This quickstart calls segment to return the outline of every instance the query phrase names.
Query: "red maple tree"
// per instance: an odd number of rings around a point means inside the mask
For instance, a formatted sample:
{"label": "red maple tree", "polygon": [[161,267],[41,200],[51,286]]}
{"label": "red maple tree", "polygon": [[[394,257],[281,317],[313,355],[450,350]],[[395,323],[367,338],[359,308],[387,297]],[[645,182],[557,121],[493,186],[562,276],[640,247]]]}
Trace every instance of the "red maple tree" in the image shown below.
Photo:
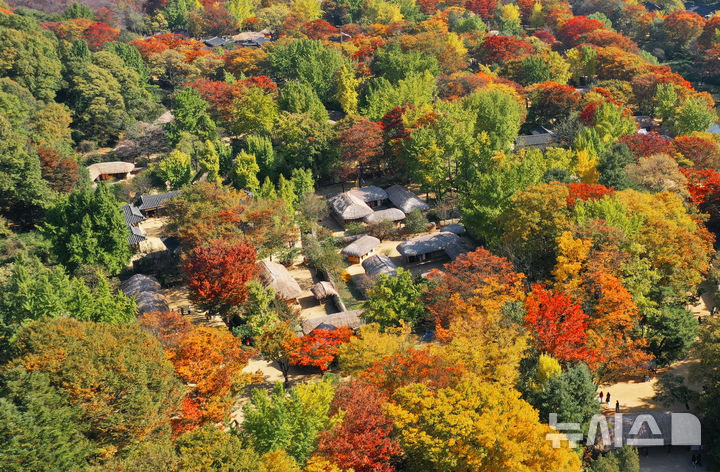
{"label": "red maple tree", "polygon": [[292,365],[311,366],[320,368],[323,372],[327,370],[336,357],[338,353],[339,346],[349,341],[353,334],[352,330],[346,327],[342,327],[334,330],[320,329],[316,329],[309,334],[301,338],[299,347],[290,355]]}
{"label": "red maple tree", "polygon": [[580,38],[582,36],[597,30],[606,28],[604,24],[598,20],[590,19],[585,16],[575,16],[567,21],[557,32],[558,39],[563,42],[566,46],[571,47],[575,46]]}
{"label": "red maple tree", "polygon": [[153,312],[145,313],[138,318],[138,322],[141,327],[152,334],[162,344],[165,349],[174,349],[178,345],[180,341],[192,331],[193,327],[190,321],[187,317],[183,317],[179,312]]}
{"label": "red maple tree", "polygon": [[215,239],[202,246],[196,247],[189,253],[184,264],[184,270],[188,278],[188,283],[193,299],[204,305],[212,307],[241,305],[245,301],[247,294],[246,283],[257,276],[256,253],[254,246],[246,241],[229,242],[222,239]]}
{"label": "red maple tree", "polygon": [[426,349],[419,349],[411,348],[406,351],[389,356],[374,363],[371,368],[361,374],[362,378],[382,389],[390,395],[399,388],[414,383],[423,383],[432,389],[439,389],[451,386],[458,380],[465,371],[465,367],[450,362],[439,354],[435,354]]}
{"label": "red maple tree", "polygon": [[37,150],[41,165],[41,174],[43,179],[47,181],[50,188],[58,192],[66,193],[71,191],[74,188],[80,177],[78,164],[76,160],[70,157],[64,157],[52,149],[40,146]]}
{"label": "red maple tree", "polygon": [[656,132],[652,132],[647,134],[634,134],[621,137],[619,141],[627,145],[632,153],[638,158],[660,153],[667,153],[671,148],[671,142]]}
{"label": "red maple tree", "polygon": [[575,205],[578,200],[584,201],[587,200],[598,200],[607,195],[614,195],[614,189],[606,187],[600,184],[570,183],[568,186],[569,193],[567,199],[567,204],[571,207]]}
{"label": "red maple tree", "polygon": [[87,42],[89,48],[93,51],[98,51],[103,47],[105,43],[115,40],[118,37],[120,30],[110,27],[107,23],[97,22],[87,28],[83,33],[83,37]]}
{"label": "red maple tree", "polygon": [[692,162],[696,168],[717,168],[720,155],[720,150],[714,141],[695,136],[679,136],[672,142],[672,147],[685,158]]}
{"label": "red maple tree", "polygon": [[356,177],[360,180],[369,168],[378,168],[381,164],[380,159],[383,154],[383,129],[381,125],[365,118],[357,121],[349,128],[341,132],[338,138],[342,160],[341,173],[344,179]]}
{"label": "red maple tree", "polygon": [[338,33],[339,29],[322,19],[318,19],[305,23],[300,29],[311,39],[328,39],[332,35]]}
{"label": "red maple tree", "polygon": [[509,60],[535,53],[533,45],[529,42],[519,38],[508,36],[497,35],[495,36],[486,36],[482,44],[481,53],[481,59],[486,63],[495,63],[502,64]]}
{"label": "red maple tree", "polygon": [[525,322],[532,332],[539,350],[548,354],[561,361],[568,361],[572,362],[581,361],[590,362],[595,356],[593,352],[587,345],[587,316],[579,305],[572,302],[566,295],[549,290],[544,285],[535,284],[525,301],[526,311]]}
{"label": "red maple tree", "polygon": [[393,427],[393,421],[384,413],[383,406],[388,400],[388,396],[374,386],[355,380],[338,386],[329,414],[333,415],[341,411],[345,413],[342,422],[338,427],[321,433],[318,442],[318,453],[335,463],[340,464],[357,472],[393,472],[397,469],[391,462],[403,452],[398,443],[390,437]]}
{"label": "red maple tree", "polygon": [[480,16],[484,21],[488,21],[493,19],[496,14],[498,3],[494,0],[467,0],[465,3],[465,8],[470,11]]}

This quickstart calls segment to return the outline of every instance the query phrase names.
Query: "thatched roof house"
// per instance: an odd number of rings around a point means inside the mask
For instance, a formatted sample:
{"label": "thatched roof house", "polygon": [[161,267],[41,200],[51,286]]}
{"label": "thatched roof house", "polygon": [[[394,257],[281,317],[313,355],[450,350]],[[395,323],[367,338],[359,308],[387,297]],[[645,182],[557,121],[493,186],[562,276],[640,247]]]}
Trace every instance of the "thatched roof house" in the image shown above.
{"label": "thatched roof house", "polygon": [[366,216],[373,213],[373,210],[360,198],[350,193],[346,192],[338,195],[329,200],[330,206],[334,217],[342,224],[353,221],[360,221]]}
{"label": "thatched roof house", "polygon": [[449,248],[450,252],[457,257],[458,251],[465,252],[461,240],[459,236],[451,232],[443,231],[444,232],[433,233],[417,237],[406,241],[398,245],[397,249],[404,258],[406,262],[418,262],[439,257],[453,257],[445,250]]}
{"label": "thatched roof house", "polygon": [[298,297],[300,297],[303,291],[295,279],[294,279],[285,266],[268,260],[263,260],[259,262],[259,271],[261,276],[268,286],[269,286],[284,300],[292,302],[297,302]]}
{"label": "thatched roof house", "polygon": [[400,209],[396,208],[387,209],[376,211],[369,215],[364,218],[364,222],[368,224],[377,224],[383,221],[399,222],[405,219],[406,215]]}
{"label": "thatched roof house", "polygon": [[135,169],[135,165],[131,163],[119,161],[114,161],[112,162],[107,162],[91,164],[87,167],[91,181],[102,180],[106,180],[112,177],[123,179],[129,177],[131,172]]}
{"label": "thatched roof house", "polygon": [[394,185],[386,189],[389,199],[393,205],[407,214],[414,210],[426,211],[430,207],[416,195],[414,193],[399,185]]}
{"label": "thatched roof house", "polygon": [[161,286],[159,282],[153,277],[142,274],[136,274],[131,277],[122,283],[122,290],[126,297],[134,297],[140,314],[157,311],[164,312],[169,310],[169,306],[164,296],[159,293]]}
{"label": "thatched roof house", "polygon": [[361,317],[363,310],[353,310],[351,311],[346,311],[325,316],[309,319],[302,321],[302,328],[303,334],[307,335],[316,329],[333,330],[344,327],[347,327],[356,330],[365,324],[365,322]]}
{"label": "thatched roof house", "polygon": [[386,200],[388,199],[388,195],[386,191],[376,186],[365,186],[367,187],[354,188],[348,191],[347,193],[357,197],[372,207],[380,205]]}
{"label": "thatched roof house", "polygon": [[454,233],[458,235],[462,235],[466,232],[466,228],[462,225],[458,223],[454,223],[443,227],[442,230],[445,231]]}
{"label": "thatched roof house", "polygon": [[397,266],[392,261],[389,257],[385,255],[378,254],[370,257],[362,262],[362,266],[367,276],[376,277],[382,274],[392,275],[396,275]]}
{"label": "thatched roof house", "polygon": [[345,255],[350,262],[359,263],[366,257],[374,252],[375,248],[380,244],[380,240],[374,236],[364,235],[350,244],[341,251],[341,254]]}
{"label": "thatched roof house", "polygon": [[329,297],[339,295],[334,284],[328,281],[322,281],[314,285],[310,289],[314,296],[318,300],[323,300]]}

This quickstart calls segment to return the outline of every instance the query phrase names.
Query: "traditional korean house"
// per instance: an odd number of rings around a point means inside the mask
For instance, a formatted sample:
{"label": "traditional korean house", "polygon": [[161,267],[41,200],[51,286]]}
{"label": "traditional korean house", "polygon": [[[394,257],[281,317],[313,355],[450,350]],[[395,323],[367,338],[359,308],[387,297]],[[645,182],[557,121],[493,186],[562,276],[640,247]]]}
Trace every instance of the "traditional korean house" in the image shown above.
{"label": "traditional korean house", "polygon": [[347,246],[341,252],[347,259],[350,263],[361,263],[365,258],[374,253],[376,247],[380,244],[380,240],[374,236],[364,235]]}

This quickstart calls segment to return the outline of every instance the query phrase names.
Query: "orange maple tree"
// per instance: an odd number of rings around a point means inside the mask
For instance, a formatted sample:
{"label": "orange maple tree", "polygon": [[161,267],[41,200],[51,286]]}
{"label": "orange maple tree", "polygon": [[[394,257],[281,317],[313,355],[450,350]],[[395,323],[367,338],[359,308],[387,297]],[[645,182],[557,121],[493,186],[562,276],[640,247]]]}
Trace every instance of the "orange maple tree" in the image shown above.
{"label": "orange maple tree", "polygon": [[301,338],[299,347],[290,354],[291,363],[295,365],[319,367],[323,373],[327,370],[335,359],[338,353],[339,346],[349,341],[353,334],[352,329],[345,327],[332,330],[326,329],[316,329],[309,334]]}
{"label": "orange maple tree", "polygon": [[575,362],[580,361],[591,363],[597,356],[587,344],[587,321],[588,317],[579,305],[573,302],[564,294],[553,291],[540,284],[535,284],[525,301],[526,313],[525,322],[532,332],[536,343],[539,350],[561,361]]}
{"label": "orange maple tree", "polygon": [[390,394],[402,387],[415,383],[422,383],[434,390],[445,388],[454,384],[466,370],[462,365],[452,363],[440,354],[431,352],[427,349],[419,349],[411,348],[406,351],[392,355],[375,362],[369,369],[361,374],[363,379],[375,385]]}

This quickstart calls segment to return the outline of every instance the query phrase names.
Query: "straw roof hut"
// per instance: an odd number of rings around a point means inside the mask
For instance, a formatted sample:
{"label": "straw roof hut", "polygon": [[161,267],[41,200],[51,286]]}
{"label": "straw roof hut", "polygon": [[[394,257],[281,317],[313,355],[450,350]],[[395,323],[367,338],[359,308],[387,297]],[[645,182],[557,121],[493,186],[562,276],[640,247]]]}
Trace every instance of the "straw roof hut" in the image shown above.
{"label": "straw roof hut", "polygon": [[443,227],[442,230],[447,232],[451,232],[455,234],[460,235],[464,234],[466,232],[466,228],[462,225],[458,223],[454,223]]}
{"label": "straw roof hut", "polygon": [[361,317],[363,310],[353,310],[351,311],[346,311],[325,316],[309,319],[302,321],[302,330],[304,335],[307,335],[316,329],[334,330],[339,328],[346,327],[356,330],[365,324],[365,322]]}
{"label": "straw roof hut", "polygon": [[362,266],[368,276],[372,277],[376,277],[382,274],[392,275],[396,275],[397,267],[387,255],[378,254],[370,257],[362,262]]}
{"label": "straw roof hut", "polygon": [[347,193],[356,197],[369,204],[369,206],[376,206],[381,204],[388,199],[388,195],[386,191],[376,186],[365,186],[367,187],[354,188],[348,191]]}
{"label": "straw roof hut", "polygon": [[119,161],[115,161],[111,162],[107,162],[91,164],[87,167],[91,181],[95,181],[100,178],[105,179],[114,176],[122,178],[127,178],[131,172],[135,169],[135,165],[131,163]]}
{"label": "straw roof hut", "polygon": [[438,257],[443,256],[452,257],[445,250],[449,248],[454,255],[458,251],[465,252],[461,240],[459,236],[451,232],[444,231],[442,232],[434,233],[421,236],[408,240],[398,245],[397,249],[407,262],[416,262]]}
{"label": "straw roof hut", "polygon": [[164,312],[169,311],[169,306],[166,299],[159,291],[161,287],[160,283],[153,277],[142,274],[136,274],[131,277],[122,283],[122,290],[126,297],[134,297],[140,314],[157,311]]}
{"label": "straw roof hut", "polygon": [[161,286],[157,279],[154,277],[142,274],[136,274],[122,282],[122,290],[125,295],[129,297],[132,297],[142,292],[156,292],[160,290]]}
{"label": "straw roof hut", "polygon": [[349,193],[343,193],[334,197],[329,201],[333,214],[339,222],[343,224],[347,222],[361,220],[366,216],[373,213],[373,211],[361,198]]}
{"label": "straw roof hut", "polygon": [[406,215],[400,209],[396,208],[387,209],[376,211],[369,215],[364,218],[364,222],[368,224],[376,224],[385,221],[398,222],[404,220]]}
{"label": "straw roof hut", "polygon": [[339,295],[333,283],[328,281],[322,281],[314,285],[310,289],[314,296],[318,301],[323,300],[329,297]]}
{"label": "straw roof hut", "polygon": [[297,302],[298,297],[300,297],[303,291],[295,279],[294,279],[285,266],[268,260],[261,260],[259,264],[260,275],[271,288],[284,300],[292,302]]}
{"label": "straw roof hut", "polygon": [[341,251],[341,254],[345,255],[350,262],[356,263],[360,263],[365,257],[374,252],[375,248],[380,244],[380,240],[374,236],[364,235],[347,246]]}
{"label": "straw roof hut", "polygon": [[430,207],[416,195],[414,193],[399,185],[394,185],[385,190],[387,191],[388,197],[392,204],[407,214],[414,210],[426,211]]}

